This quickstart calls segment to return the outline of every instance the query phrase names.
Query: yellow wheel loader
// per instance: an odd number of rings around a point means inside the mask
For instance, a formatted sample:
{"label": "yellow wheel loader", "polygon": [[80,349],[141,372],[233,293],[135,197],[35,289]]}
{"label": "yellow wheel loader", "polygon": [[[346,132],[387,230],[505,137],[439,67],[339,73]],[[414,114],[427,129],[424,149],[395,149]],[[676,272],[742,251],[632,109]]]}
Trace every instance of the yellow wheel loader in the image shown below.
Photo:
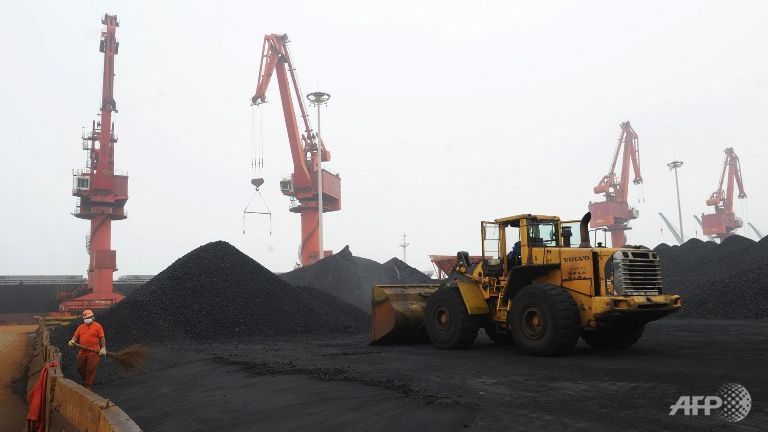
{"label": "yellow wheel loader", "polygon": [[456,265],[445,283],[420,285],[377,285],[373,287],[371,342],[376,343],[404,341],[428,337],[435,346],[446,349],[466,348],[474,342],[480,328],[497,344],[514,344],[526,353],[536,355],[559,355],[570,351],[581,336],[589,346],[598,349],[625,349],[636,343],[642,335],[645,324],[677,311],[682,305],[679,295],[663,294],[659,259],[655,252],[645,247],[606,248],[599,243],[594,247],[590,244],[588,226],[591,215],[587,213],[580,221],[563,221],[554,216],[524,214],[481,223],[482,261],[471,263],[467,252],[458,252]]}

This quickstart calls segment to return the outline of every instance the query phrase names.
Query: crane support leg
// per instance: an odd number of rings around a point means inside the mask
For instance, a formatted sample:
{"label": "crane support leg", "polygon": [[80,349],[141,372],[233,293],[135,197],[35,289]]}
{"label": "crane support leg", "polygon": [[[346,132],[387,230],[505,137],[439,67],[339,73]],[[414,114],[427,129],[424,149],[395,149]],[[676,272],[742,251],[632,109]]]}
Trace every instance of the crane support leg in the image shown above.
{"label": "crane support leg", "polygon": [[318,222],[319,224],[319,216],[316,208],[308,208],[304,207],[301,212],[301,230],[302,240],[300,254],[300,261],[303,266],[309,265],[318,261],[319,239]]}
{"label": "crane support leg", "polygon": [[626,243],[626,235],[624,230],[615,230],[611,232],[611,237],[612,247],[617,248],[624,247]]}

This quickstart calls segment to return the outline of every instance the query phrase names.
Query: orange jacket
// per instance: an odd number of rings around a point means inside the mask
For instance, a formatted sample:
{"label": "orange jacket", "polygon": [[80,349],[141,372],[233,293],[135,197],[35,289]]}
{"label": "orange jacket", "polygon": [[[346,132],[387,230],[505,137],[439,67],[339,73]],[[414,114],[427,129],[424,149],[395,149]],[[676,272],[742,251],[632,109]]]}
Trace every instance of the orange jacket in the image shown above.
{"label": "orange jacket", "polygon": [[[98,350],[100,349],[99,339],[106,337],[102,326],[97,322],[95,321],[90,324],[83,323],[78,326],[72,338],[76,342],[82,345]],[[81,349],[78,355],[84,355],[91,354],[94,352]]]}

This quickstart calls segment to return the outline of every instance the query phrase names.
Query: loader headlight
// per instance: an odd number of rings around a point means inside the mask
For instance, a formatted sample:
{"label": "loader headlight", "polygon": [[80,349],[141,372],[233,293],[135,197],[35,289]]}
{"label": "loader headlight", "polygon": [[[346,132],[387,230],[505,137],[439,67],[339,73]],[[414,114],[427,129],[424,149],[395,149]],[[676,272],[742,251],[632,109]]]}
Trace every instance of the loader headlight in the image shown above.
{"label": "loader headlight", "polygon": [[615,293],[614,276],[614,270],[613,261],[614,260],[610,259],[606,261],[604,268],[605,285],[604,288],[606,294]]}

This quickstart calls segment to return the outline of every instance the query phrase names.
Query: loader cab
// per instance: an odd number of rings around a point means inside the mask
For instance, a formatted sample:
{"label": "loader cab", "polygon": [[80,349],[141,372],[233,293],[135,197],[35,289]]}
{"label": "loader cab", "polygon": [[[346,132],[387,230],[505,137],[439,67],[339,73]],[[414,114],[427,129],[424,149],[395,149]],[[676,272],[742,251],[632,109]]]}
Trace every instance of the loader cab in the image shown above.
{"label": "loader cab", "polygon": [[556,248],[561,246],[560,225],[559,218],[551,216],[531,215],[520,220],[521,244],[521,264],[525,265],[540,264],[544,263],[544,257],[546,253],[546,248]]}
{"label": "loader cab", "polygon": [[506,254],[506,244],[504,228],[503,226],[494,222],[481,222],[482,254],[482,274],[489,277],[500,277],[505,274],[506,266],[505,260]]}
{"label": "loader cab", "polygon": [[[526,214],[493,220],[481,222],[482,253],[483,259],[483,275],[490,277],[502,277],[514,267],[534,263],[533,249],[558,247],[563,243],[559,217]],[[541,256],[544,250],[540,250]]]}

